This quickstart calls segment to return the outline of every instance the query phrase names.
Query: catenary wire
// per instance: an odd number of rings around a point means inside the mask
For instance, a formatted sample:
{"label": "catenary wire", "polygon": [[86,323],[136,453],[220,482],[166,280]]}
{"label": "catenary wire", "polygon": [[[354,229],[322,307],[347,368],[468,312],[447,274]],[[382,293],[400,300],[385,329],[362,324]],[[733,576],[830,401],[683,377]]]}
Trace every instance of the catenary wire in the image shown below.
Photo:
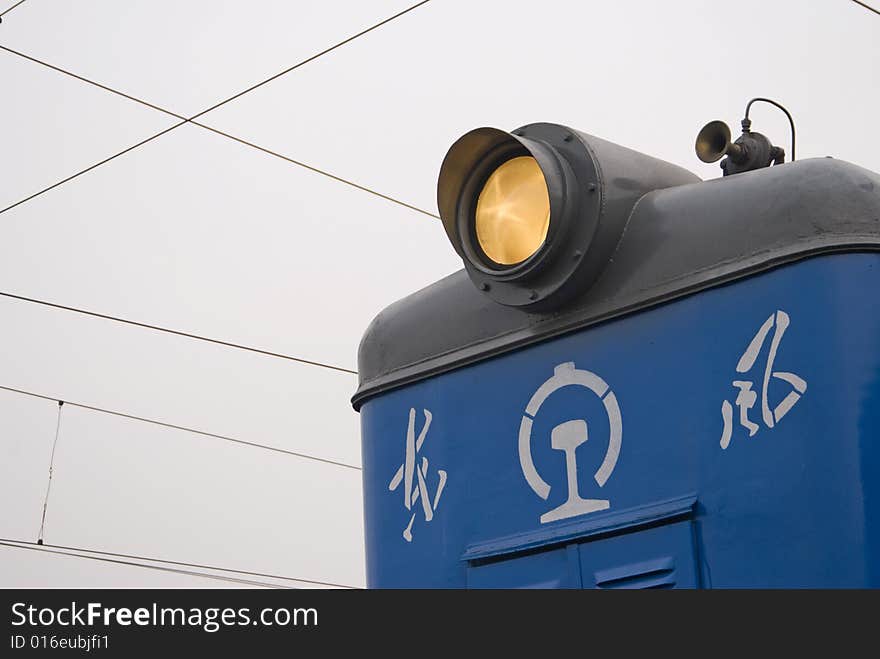
{"label": "catenary wire", "polygon": [[[267,578],[340,588],[353,589],[358,587],[349,585],[310,579],[258,572],[246,570],[158,558],[134,554],[114,552],[54,544],[44,544],[40,545],[31,542],[7,538],[0,538],[0,544],[10,544],[24,548],[34,548],[45,547],[54,550],[60,550],[74,552],[83,552],[117,558],[138,560],[177,566],[203,569],[249,576]],[[209,576],[219,577],[219,575],[210,575],[200,572],[194,574]],[[90,556],[79,554],[70,554],[76,556],[81,556],[85,558],[94,558]],[[143,567],[153,567],[148,564]],[[267,585],[278,586],[275,584],[265,584]]]}
{"label": "catenary wire", "polygon": [[242,144],[324,176],[404,207],[435,219],[441,219],[437,215],[354,182],[289,157],[238,137],[229,134],[207,125],[191,120],[192,124]]}
{"label": "catenary wire", "polygon": [[92,170],[154,140],[159,137],[186,123],[186,121],[181,121],[137,143],[126,148],[121,151],[102,160],[41,190],[2,209],[0,213],[8,211],[37,197]]}
{"label": "catenary wire", "polygon": [[302,358],[231,342],[155,325],[132,320],[88,310],[11,293],[0,291],[0,296],[8,298],[89,316],[182,337],[201,341],[236,349],[313,366],[321,367],[336,371],[357,375],[357,371],[334,365]]}
{"label": "catenary wire", "polygon": [[54,471],[54,462],[56,450],[60,434],[63,406],[63,402],[58,401],[58,405],[56,427],[51,452],[48,476],[47,487],[42,508],[42,513],[40,526],[38,534],[38,543],[42,544],[44,533],[47,509],[50,495]]}
{"label": "catenary wire", "polygon": [[859,0],[852,0],[855,4],[859,5],[868,10],[880,16],[880,10],[869,5]]}
{"label": "catenary wire", "polygon": [[223,100],[191,117],[190,120],[195,119],[216,109],[250,92],[311,62],[392,21],[428,3],[431,0],[423,0],[372,26],[352,36],[347,38],[308,58],[254,85]]}
{"label": "catenary wire", "polygon": [[189,427],[170,423],[100,407],[66,400],[62,400],[56,397],[0,384],[0,390],[6,391],[54,402],[63,402],[65,405],[136,421],[229,442],[309,460],[360,471],[361,467],[347,463],[323,458],[316,456],[249,441],[225,435],[218,434]]}
{"label": "catenary wire", "polygon": [[25,2],[25,0],[18,0],[20,1],[16,3],[5,10],[1,13],[0,14],[0,19],[8,13],[15,9],[19,6]]}
{"label": "catenary wire", "polygon": [[0,45],[0,49],[97,87],[104,90],[177,118],[182,121],[66,178],[0,210],[1,214],[16,207],[106,163],[175,129],[186,123],[190,123],[237,142],[337,181],[438,220],[439,216],[364,186],[236,137],[194,120],[348,43],[431,1],[424,0],[318,53],[188,118],[167,109],[102,84],[5,46]]}
{"label": "catenary wire", "polygon": [[[180,119],[180,122],[123,150],[0,211],[4,212],[58,186],[157,138],[172,130],[284,75],[422,5],[430,0],[423,1],[275,75],[212,106],[188,119],[180,115],[128,94],[124,93],[55,66],[5,47],[0,46],[7,51],[108,91]],[[165,332],[277,357],[356,374],[351,370],[231,343],[169,329],[64,306],[9,294],[5,296],[67,310]],[[190,432],[201,435],[275,451],[355,469],[359,467],[224,436],[145,418],[68,401],[73,406]],[[203,128],[253,148],[311,170],[421,213],[436,217],[420,209],[341,178],[205,125],[193,122]],[[53,400],[51,397],[6,387],[0,387],[6,390]],[[55,553],[63,553],[36,546],[28,548]],[[162,569],[155,566],[131,564],[151,569]],[[25,1],[21,0],[4,14]],[[320,583],[307,580],[298,580],[303,582]],[[212,575],[203,575],[213,578],[218,578]]]}
{"label": "catenary wire", "polygon": [[189,120],[184,116],[176,113],[172,111],[116,89],[110,87],[98,82],[82,76],[71,71],[26,54],[6,46],[0,44],[0,49],[9,53],[43,66],[116,95],[138,103],[155,110],[184,121]]}
{"label": "catenary wire", "polygon": [[20,544],[13,542],[0,541],[0,546],[41,552],[55,555],[59,555],[136,567],[217,580],[225,582],[279,589],[288,589],[292,587],[278,584],[213,575],[191,570],[186,570],[122,560],[57,550],[38,545]]}
{"label": "catenary wire", "polygon": [[[351,41],[428,2],[423,1],[273,76],[206,109],[189,119],[148,102],[8,48],[0,46],[7,51],[108,91],[180,119],[180,122],[135,144],[0,211],[5,212],[155,139],[188,122],[238,142],[385,199],[432,217],[436,216],[423,210],[285,156],[192,120],[222,106]],[[215,575],[71,553],[57,549],[67,549],[155,561],[178,565],[193,565],[180,562],[127,555],[42,544],[0,542],[6,546],[40,551],[164,571],[267,587],[281,587],[275,584],[220,577]],[[12,295],[6,296],[147,328],[211,342],[219,344],[351,373],[357,373],[350,370],[230,343],[137,322]],[[261,448],[355,469],[359,467],[284,450],[163,422],[68,401],[68,405],[186,431],[201,435]],[[196,567],[293,580],[301,582],[348,588],[344,585],[222,568],[194,565]],[[50,397],[7,387],[0,387],[6,390],[47,399],[56,400]],[[21,0],[0,15],[7,13],[25,1]],[[59,426],[62,401],[59,400]]]}

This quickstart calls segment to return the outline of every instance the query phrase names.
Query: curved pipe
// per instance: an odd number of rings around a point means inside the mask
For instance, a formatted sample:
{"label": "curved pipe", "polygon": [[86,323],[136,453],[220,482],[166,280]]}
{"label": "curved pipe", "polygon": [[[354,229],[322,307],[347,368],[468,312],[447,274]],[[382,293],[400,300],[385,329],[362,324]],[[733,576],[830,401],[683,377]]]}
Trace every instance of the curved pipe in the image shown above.
{"label": "curved pipe", "polygon": [[746,107],[744,121],[750,123],[749,116],[749,112],[752,104],[756,102],[766,102],[776,107],[784,112],[789,121],[791,130],[791,162],[795,161],[795,127],[793,119],[791,115],[787,109],[779,103],[771,99],[762,97],[756,97],[749,101]]}

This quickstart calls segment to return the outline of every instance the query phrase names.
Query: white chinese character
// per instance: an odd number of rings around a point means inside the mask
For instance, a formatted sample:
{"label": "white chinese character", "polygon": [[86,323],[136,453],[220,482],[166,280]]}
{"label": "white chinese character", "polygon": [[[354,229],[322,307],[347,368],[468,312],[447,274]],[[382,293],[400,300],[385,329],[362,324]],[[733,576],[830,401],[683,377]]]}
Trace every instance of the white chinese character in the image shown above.
{"label": "white chinese character", "polygon": [[[420,466],[417,459],[424,442],[432,420],[432,413],[424,409],[425,422],[416,440],[415,433],[416,410],[412,407],[409,412],[409,420],[406,438],[404,462],[398,469],[389,483],[389,490],[394,492],[403,481],[404,506],[410,511],[419,500],[426,522],[431,522],[447,480],[447,471],[437,469],[439,481],[432,502],[427,485],[428,469],[428,459],[422,455]],[[412,527],[417,513],[413,512],[402,536],[408,542],[412,541]]]}
{"label": "white chinese character", "polygon": [[[738,362],[736,369],[737,373],[747,373],[754,365],[770,330],[775,328],[771,342],[763,379],[761,397],[762,418],[767,428],[773,428],[797,402],[807,389],[807,382],[793,373],[773,370],[773,366],[781,339],[790,323],[789,315],[779,309],[765,321]],[[739,420],[741,425],[748,430],[750,438],[756,434],[760,426],[748,418],[748,412],[757,402],[757,393],[752,391],[753,381],[734,380],[731,384],[740,390],[734,404],[739,407]],[[789,383],[794,389],[777,405],[771,410],[768,400],[768,387],[771,376]],[[729,401],[725,400],[722,405],[722,416],[724,424],[720,445],[722,449],[726,449],[730,442],[733,430],[733,410]]]}

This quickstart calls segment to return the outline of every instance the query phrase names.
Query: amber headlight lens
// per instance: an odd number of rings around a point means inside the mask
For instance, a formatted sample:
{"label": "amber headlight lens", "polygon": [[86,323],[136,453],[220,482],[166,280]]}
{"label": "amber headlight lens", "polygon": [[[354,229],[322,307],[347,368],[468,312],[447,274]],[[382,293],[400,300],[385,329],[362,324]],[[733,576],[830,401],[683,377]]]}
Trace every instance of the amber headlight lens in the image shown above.
{"label": "amber headlight lens", "polygon": [[550,203],[548,189],[541,169],[534,157],[523,156],[510,159],[498,167],[489,177],[479,195],[475,215],[475,232],[481,249],[490,260],[500,265],[514,265],[525,261],[540,249],[547,236],[550,219]]}

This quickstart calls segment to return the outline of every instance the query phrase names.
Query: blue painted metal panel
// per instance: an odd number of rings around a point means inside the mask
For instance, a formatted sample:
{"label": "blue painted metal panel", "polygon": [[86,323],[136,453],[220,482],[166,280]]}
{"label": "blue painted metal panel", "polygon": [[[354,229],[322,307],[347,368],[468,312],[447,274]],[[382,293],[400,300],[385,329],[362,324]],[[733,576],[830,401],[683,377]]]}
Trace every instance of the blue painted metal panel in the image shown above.
{"label": "blue painted metal panel", "polygon": [[[368,585],[372,587],[465,587],[480,558],[465,555],[475,547],[507,544],[506,552],[552,550],[578,540],[574,527],[612,525],[616,514],[697,495],[692,524],[698,573],[694,581],[710,587],[787,586],[880,586],[880,448],[880,303],[880,254],[840,254],[803,261],[397,389],[367,401],[361,408]],[[564,386],[530,401],[547,381]],[[643,551],[634,553],[632,564],[659,558]],[[536,566],[534,583],[552,582]],[[644,547],[660,545],[644,535]]]}

